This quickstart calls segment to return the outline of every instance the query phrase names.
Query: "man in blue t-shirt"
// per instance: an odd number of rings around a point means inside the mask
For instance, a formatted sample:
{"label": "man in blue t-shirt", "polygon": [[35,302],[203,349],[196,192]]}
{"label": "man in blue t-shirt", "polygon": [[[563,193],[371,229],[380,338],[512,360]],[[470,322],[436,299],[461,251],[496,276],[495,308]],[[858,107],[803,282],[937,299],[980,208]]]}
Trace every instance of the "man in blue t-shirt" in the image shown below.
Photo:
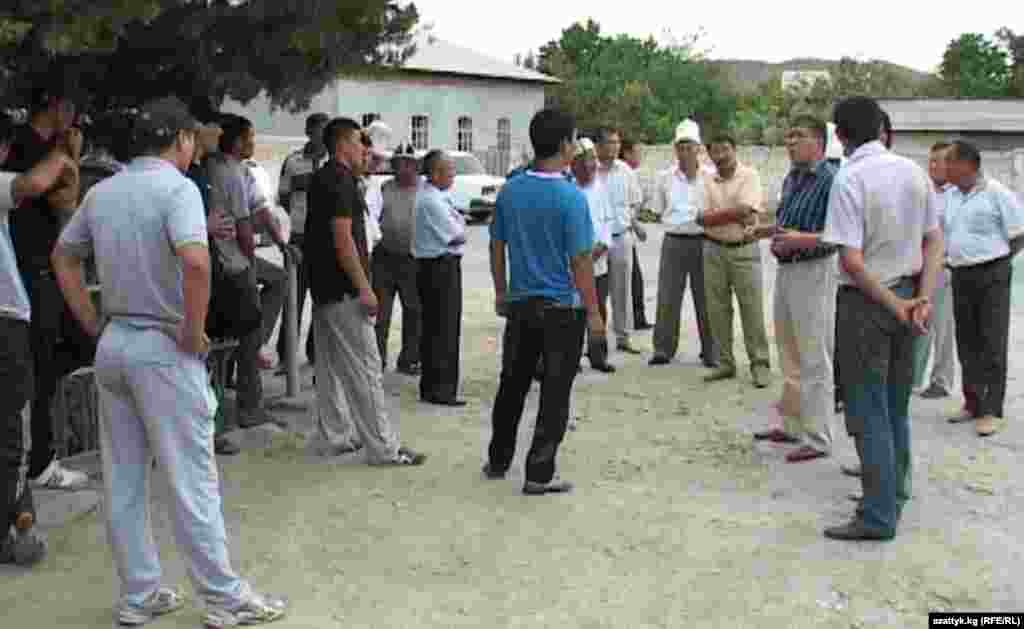
{"label": "man in blue t-shirt", "polygon": [[499,195],[490,229],[492,274],[495,287],[496,311],[507,318],[503,341],[503,362],[499,388],[492,415],[493,432],[484,473],[488,479],[503,478],[514,457],[518,425],[538,360],[542,355],[546,367],[541,386],[541,399],[532,446],[527,457],[523,493],[536,494],[571,491],[572,483],[555,478],[555,458],[567,427],[571,390],[581,355],[584,333],[588,329],[599,352],[607,354],[604,323],[599,312],[594,282],[592,254],[594,235],[589,209],[583,193],[562,175],[574,152],[575,121],[570,115],[548,108],[537,113],[530,124],[530,137],[537,158],[529,171],[509,181]]}

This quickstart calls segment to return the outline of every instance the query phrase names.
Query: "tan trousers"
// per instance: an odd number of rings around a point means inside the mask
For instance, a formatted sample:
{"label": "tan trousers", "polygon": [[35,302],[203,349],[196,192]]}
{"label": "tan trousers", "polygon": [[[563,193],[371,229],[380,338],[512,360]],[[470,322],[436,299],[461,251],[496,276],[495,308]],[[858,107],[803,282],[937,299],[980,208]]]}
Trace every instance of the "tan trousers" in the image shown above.
{"label": "tan trousers", "polygon": [[356,297],[346,297],[342,302],[316,306],[313,311],[316,358],[317,423],[320,436],[333,446],[353,446],[360,442],[366,447],[369,463],[382,463],[394,460],[398,453],[399,439],[388,418],[384,406],[384,394],[381,382],[381,364],[373,321],[365,314]]}
{"label": "tan trousers", "polygon": [[736,363],[733,351],[733,293],[738,303],[747,353],[751,366],[770,367],[770,354],[764,322],[763,285],[760,249],[757,242],[738,247],[727,247],[710,240],[705,240],[703,253],[707,316],[718,353],[721,367],[735,369]]}
{"label": "tan trousers", "polygon": [[612,328],[619,344],[628,342],[630,331],[634,329],[632,296],[631,292],[632,282],[632,246],[633,238],[631,232],[627,231],[618,237],[613,237],[608,254],[610,285],[610,294],[612,305]]}
{"label": "tan trousers", "polygon": [[834,410],[834,390],[833,371],[837,277],[836,255],[825,258],[778,265],[774,300],[775,334],[784,381],[781,405],[785,431],[801,439],[804,444],[830,454],[832,443],[832,417]]}

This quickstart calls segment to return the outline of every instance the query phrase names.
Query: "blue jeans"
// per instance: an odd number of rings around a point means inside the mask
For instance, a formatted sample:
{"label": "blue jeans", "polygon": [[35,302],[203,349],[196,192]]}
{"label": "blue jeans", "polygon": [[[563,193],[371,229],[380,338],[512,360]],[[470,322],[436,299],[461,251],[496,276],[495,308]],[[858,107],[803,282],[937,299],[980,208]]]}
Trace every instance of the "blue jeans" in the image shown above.
{"label": "blue jeans", "polygon": [[[909,400],[912,388],[913,357],[912,346],[914,337],[912,328],[899,322],[885,306],[875,303],[857,289],[844,286],[840,291],[837,313],[838,347],[848,432],[858,438],[862,460],[863,520],[868,526],[888,532],[894,532],[900,516],[901,505],[909,496],[911,459],[909,417]],[[892,289],[899,297],[908,298],[913,295],[915,285],[909,280],[904,280]]]}
{"label": "blue jeans", "polygon": [[101,450],[109,538],[121,585],[120,598],[125,603],[138,605],[161,586],[161,570],[157,548],[152,535],[149,513],[151,463],[154,457],[169,480],[175,538],[181,551],[187,555],[187,563],[196,593],[205,600],[236,601],[245,587],[229,563],[217,468],[213,450],[214,411],[205,364],[200,356],[182,353],[168,333],[155,329],[140,329],[115,320],[106,326],[98,346],[95,365],[100,417]]}

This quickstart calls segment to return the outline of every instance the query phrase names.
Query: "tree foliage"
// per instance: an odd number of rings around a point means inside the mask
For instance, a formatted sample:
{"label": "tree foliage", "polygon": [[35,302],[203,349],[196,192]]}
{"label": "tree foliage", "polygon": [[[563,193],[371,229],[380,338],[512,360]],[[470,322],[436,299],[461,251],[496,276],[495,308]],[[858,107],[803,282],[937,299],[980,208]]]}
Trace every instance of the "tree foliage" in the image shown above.
{"label": "tree foliage", "polygon": [[604,124],[620,128],[626,136],[640,142],[670,142],[675,126],[688,115],[705,125],[724,127],[731,125],[735,112],[735,98],[723,88],[714,69],[694,49],[697,36],[662,44],[653,38],[641,39],[625,35],[612,37],[602,34],[599,23],[589,19],[585,24],[576,23],[563,30],[560,38],[541,47],[536,59],[539,70],[561,79],[562,83],[549,90],[549,102],[575,114],[581,129],[593,129]]}
{"label": "tree foliage", "polygon": [[941,78],[953,96],[964,97],[995,97],[1008,95],[1011,82],[1011,70],[1007,51],[980,33],[964,33],[958,38],[951,41],[944,52],[939,71]]}
{"label": "tree foliage", "polygon": [[228,97],[246,103],[263,91],[274,106],[295,110],[307,107],[310,100],[343,70],[404,61],[412,51],[412,36],[419,17],[415,5],[387,0],[11,0],[0,3],[0,70],[4,75],[4,99],[10,104],[24,101],[25,90],[57,71],[71,77],[95,108],[136,105],[148,99],[173,94],[185,101],[216,108]]}
{"label": "tree foliage", "polygon": [[1005,27],[1000,29],[995,33],[995,37],[1008,52],[1011,64],[1011,69],[1008,90],[1008,96],[1024,97],[1024,34],[1019,35],[1009,28]]}

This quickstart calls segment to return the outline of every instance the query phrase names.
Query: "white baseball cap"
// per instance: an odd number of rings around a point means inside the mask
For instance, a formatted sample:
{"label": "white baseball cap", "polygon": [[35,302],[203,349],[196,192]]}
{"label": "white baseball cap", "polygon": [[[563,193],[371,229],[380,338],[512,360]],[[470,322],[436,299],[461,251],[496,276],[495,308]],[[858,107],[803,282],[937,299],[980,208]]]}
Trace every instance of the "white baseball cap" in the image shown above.
{"label": "white baseball cap", "polygon": [[674,143],[687,142],[693,142],[698,144],[702,144],[700,134],[700,127],[694,120],[687,118],[676,127]]}
{"label": "white baseball cap", "polygon": [[595,145],[591,139],[585,137],[577,139],[574,145],[574,159],[582,157],[587,153],[596,153],[596,149]]}

